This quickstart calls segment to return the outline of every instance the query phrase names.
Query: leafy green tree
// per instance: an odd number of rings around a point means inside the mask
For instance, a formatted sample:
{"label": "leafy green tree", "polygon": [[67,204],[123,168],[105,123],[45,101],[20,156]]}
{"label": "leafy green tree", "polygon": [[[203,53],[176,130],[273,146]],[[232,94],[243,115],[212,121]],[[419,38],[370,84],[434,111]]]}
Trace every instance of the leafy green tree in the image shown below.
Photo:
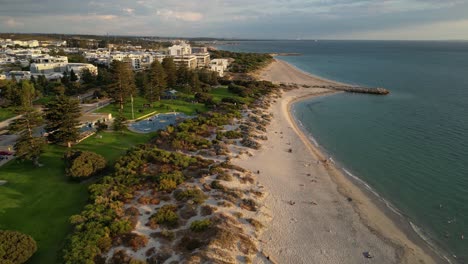
{"label": "leafy green tree", "polygon": [[76,74],[73,69],[70,71],[70,81],[72,82],[76,82],[78,80],[78,76]]}
{"label": "leafy green tree", "polygon": [[61,82],[64,86],[68,86],[68,85],[70,82],[70,80],[68,72],[64,71],[63,73],[63,77],[61,78]]}
{"label": "leafy green tree", "polygon": [[145,95],[145,97],[151,102],[155,102],[153,101],[160,100],[161,93],[167,88],[166,79],[167,76],[161,64],[158,60],[155,60],[151,65],[149,72],[149,90]]}
{"label": "leafy green tree", "polygon": [[177,85],[182,87],[189,84],[190,74],[190,72],[186,65],[182,65],[177,68]]}
{"label": "leafy green tree", "polygon": [[106,166],[106,161],[104,157],[100,155],[93,152],[85,151],[68,151],[64,156],[66,163],[66,175],[74,179],[81,179],[90,177],[103,170]]}
{"label": "leafy green tree", "polygon": [[54,143],[66,143],[68,147],[71,147],[71,143],[77,140],[79,136],[79,118],[81,115],[81,113],[78,100],[73,100],[65,96],[61,96],[56,98],[50,102],[46,105],[45,113],[46,125],[45,129],[48,133],[48,140]]}
{"label": "leafy green tree", "polygon": [[218,73],[214,71],[211,71],[211,83],[208,83],[213,86],[214,86],[219,84],[218,79]]}
{"label": "leafy green tree", "polygon": [[85,68],[85,69],[82,70],[81,75],[81,79],[84,85],[90,86],[95,84],[96,82],[96,76],[92,74],[89,70]]}
{"label": "leafy green tree", "polygon": [[189,84],[191,88],[191,91],[195,93],[196,92],[200,92],[201,90],[201,84],[198,75],[198,73],[194,71],[191,71],[190,74]]}
{"label": "leafy green tree", "polygon": [[21,99],[19,95],[19,90],[15,81],[9,80],[0,80],[0,91],[1,89],[0,95],[3,102],[2,103],[3,106],[9,106],[14,105],[12,106],[17,106],[21,105]]}
{"label": "leafy green tree", "polygon": [[135,94],[136,89],[134,75],[132,70],[130,64],[123,62],[117,61],[113,61],[110,66],[110,70],[112,77],[111,85],[110,83],[107,88],[109,94],[119,105],[120,111],[123,111],[123,109],[125,102],[131,95]]}
{"label": "leafy green tree", "polygon": [[122,113],[119,113],[115,119],[114,118],[113,125],[113,130],[118,131],[122,131],[125,127],[125,123],[124,123],[126,119]]}
{"label": "leafy green tree", "polygon": [[24,263],[36,252],[37,248],[36,243],[33,238],[28,235],[15,231],[0,230],[0,263],[5,264],[20,264]]}
{"label": "leafy green tree", "polygon": [[37,127],[43,123],[43,120],[41,114],[33,108],[27,108],[20,118],[16,119],[10,123],[9,128],[10,131],[19,134],[19,137],[16,142],[14,146],[16,158],[17,157],[22,160],[31,160],[35,166],[39,166],[39,158],[43,150],[44,144],[45,146],[45,141],[43,137],[35,137],[33,134],[33,129]]}
{"label": "leafy green tree", "polygon": [[144,71],[140,71],[140,72],[135,73],[135,83],[139,93],[141,96],[145,96],[147,90],[149,90],[149,85],[148,72]]}
{"label": "leafy green tree", "polygon": [[102,67],[100,68],[99,68],[97,77],[96,78],[96,84],[100,86],[106,86],[112,83],[112,75],[110,71],[106,68]]}
{"label": "leafy green tree", "polygon": [[163,67],[166,74],[166,77],[167,85],[170,89],[171,88],[175,87],[177,84],[177,68],[172,57],[167,57],[163,59],[162,64]]}
{"label": "leafy green tree", "polygon": [[28,81],[25,80],[20,83],[21,84],[20,97],[20,106],[24,108],[27,108],[32,107],[33,101],[35,99],[36,95],[34,85],[29,81]]}

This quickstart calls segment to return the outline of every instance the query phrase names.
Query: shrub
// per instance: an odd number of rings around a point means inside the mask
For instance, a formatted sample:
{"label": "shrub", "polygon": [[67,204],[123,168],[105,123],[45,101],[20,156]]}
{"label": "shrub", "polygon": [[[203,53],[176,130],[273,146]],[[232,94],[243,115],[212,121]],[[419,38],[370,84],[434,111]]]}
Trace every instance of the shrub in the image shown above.
{"label": "shrub", "polygon": [[224,191],[225,189],[225,188],[218,180],[214,180],[210,185],[211,188],[220,190]]}
{"label": "shrub", "polygon": [[179,191],[174,194],[175,198],[179,201],[185,201],[192,200],[194,203],[199,204],[203,203],[206,199],[207,197],[204,193],[204,192],[197,188],[193,188],[195,189],[189,189],[181,191]]}
{"label": "shrub", "polygon": [[66,175],[75,179],[87,178],[94,175],[103,170],[106,166],[106,162],[105,158],[100,155],[93,152],[85,151],[70,151],[65,154],[64,158],[66,162]]}
{"label": "shrub", "polygon": [[238,131],[228,131],[224,133],[224,136],[229,139],[235,139],[242,138],[242,133]]}
{"label": "shrub", "polygon": [[176,212],[177,208],[175,205],[165,205],[159,209],[156,214],[152,215],[150,218],[150,224],[156,224],[163,225],[169,228],[175,228],[178,224],[178,216]]}
{"label": "shrub", "polygon": [[159,190],[163,191],[170,192],[176,189],[177,188],[177,184],[174,180],[168,179],[162,179],[160,182],[159,186]]}
{"label": "shrub", "polygon": [[252,218],[248,218],[250,219],[246,219],[247,221],[248,222],[254,227],[256,231],[259,231],[262,227],[263,229],[263,224],[257,220]]}
{"label": "shrub", "polygon": [[194,250],[201,247],[203,245],[200,240],[191,238],[187,236],[185,236],[181,239],[180,246],[190,251]]}
{"label": "shrub", "polygon": [[258,207],[256,202],[252,199],[242,199],[241,204],[241,208],[251,211],[257,211],[257,207]]}
{"label": "shrub", "polygon": [[209,219],[206,219],[202,220],[197,220],[191,223],[190,228],[193,232],[202,232],[208,229],[212,224],[212,223]]}
{"label": "shrub", "polygon": [[33,238],[25,234],[15,231],[6,231],[0,230],[0,263],[15,264],[19,264],[24,263],[36,252],[37,248],[36,243]]}
{"label": "shrub", "polygon": [[146,246],[148,242],[148,238],[145,236],[133,233],[131,233],[124,236],[124,241],[125,245],[132,248],[134,250],[132,251],[137,251],[142,248]]}

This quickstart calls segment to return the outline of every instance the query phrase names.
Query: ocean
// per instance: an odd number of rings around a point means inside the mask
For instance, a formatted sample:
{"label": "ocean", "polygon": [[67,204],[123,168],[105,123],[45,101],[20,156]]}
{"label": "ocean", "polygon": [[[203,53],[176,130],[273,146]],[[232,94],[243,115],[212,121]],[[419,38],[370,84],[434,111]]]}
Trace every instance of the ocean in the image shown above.
{"label": "ocean", "polygon": [[217,46],[221,49],[234,51],[255,52],[301,53],[301,56],[278,57],[303,70],[318,76],[342,82],[372,87],[383,87],[392,91],[389,96],[381,96],[346,93],[303,101],[295,104],[293,110],[295,117],[302,123],[304,128],[333,159],[351,175],[358,177],[398,210],[422,236],[447,254],[454,255],[459,263],[468,263],[468,42],[339,41],[249,41]]}

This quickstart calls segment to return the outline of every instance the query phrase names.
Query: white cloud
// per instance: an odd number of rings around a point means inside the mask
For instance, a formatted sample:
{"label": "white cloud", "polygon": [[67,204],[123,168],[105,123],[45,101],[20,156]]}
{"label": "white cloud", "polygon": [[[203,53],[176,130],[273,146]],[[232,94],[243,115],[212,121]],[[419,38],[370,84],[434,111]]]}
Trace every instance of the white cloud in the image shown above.
{"label": "white cloud", "polygon": [[196,12],[186,11],[182,12],[170,10],[158,10],[156,13],[157,15],[166,20],[178,20],[190,22],[194,22],[201,21],[204,17],[202,13]]}

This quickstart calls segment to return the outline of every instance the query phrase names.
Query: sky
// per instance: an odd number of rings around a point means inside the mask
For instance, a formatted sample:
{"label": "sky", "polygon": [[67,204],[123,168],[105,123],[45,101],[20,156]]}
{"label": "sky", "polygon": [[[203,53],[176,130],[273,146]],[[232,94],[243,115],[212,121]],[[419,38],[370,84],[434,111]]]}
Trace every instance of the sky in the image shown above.
{"label": "sky", "polygon": [[39,0],[0,0],[0,32],[27,33],[47,33],[131,35],[178,37],[204,37],[270,39],[368,39],[427,40],[468,40],[468,0],[182,0],[178,1],[170,0]]}

